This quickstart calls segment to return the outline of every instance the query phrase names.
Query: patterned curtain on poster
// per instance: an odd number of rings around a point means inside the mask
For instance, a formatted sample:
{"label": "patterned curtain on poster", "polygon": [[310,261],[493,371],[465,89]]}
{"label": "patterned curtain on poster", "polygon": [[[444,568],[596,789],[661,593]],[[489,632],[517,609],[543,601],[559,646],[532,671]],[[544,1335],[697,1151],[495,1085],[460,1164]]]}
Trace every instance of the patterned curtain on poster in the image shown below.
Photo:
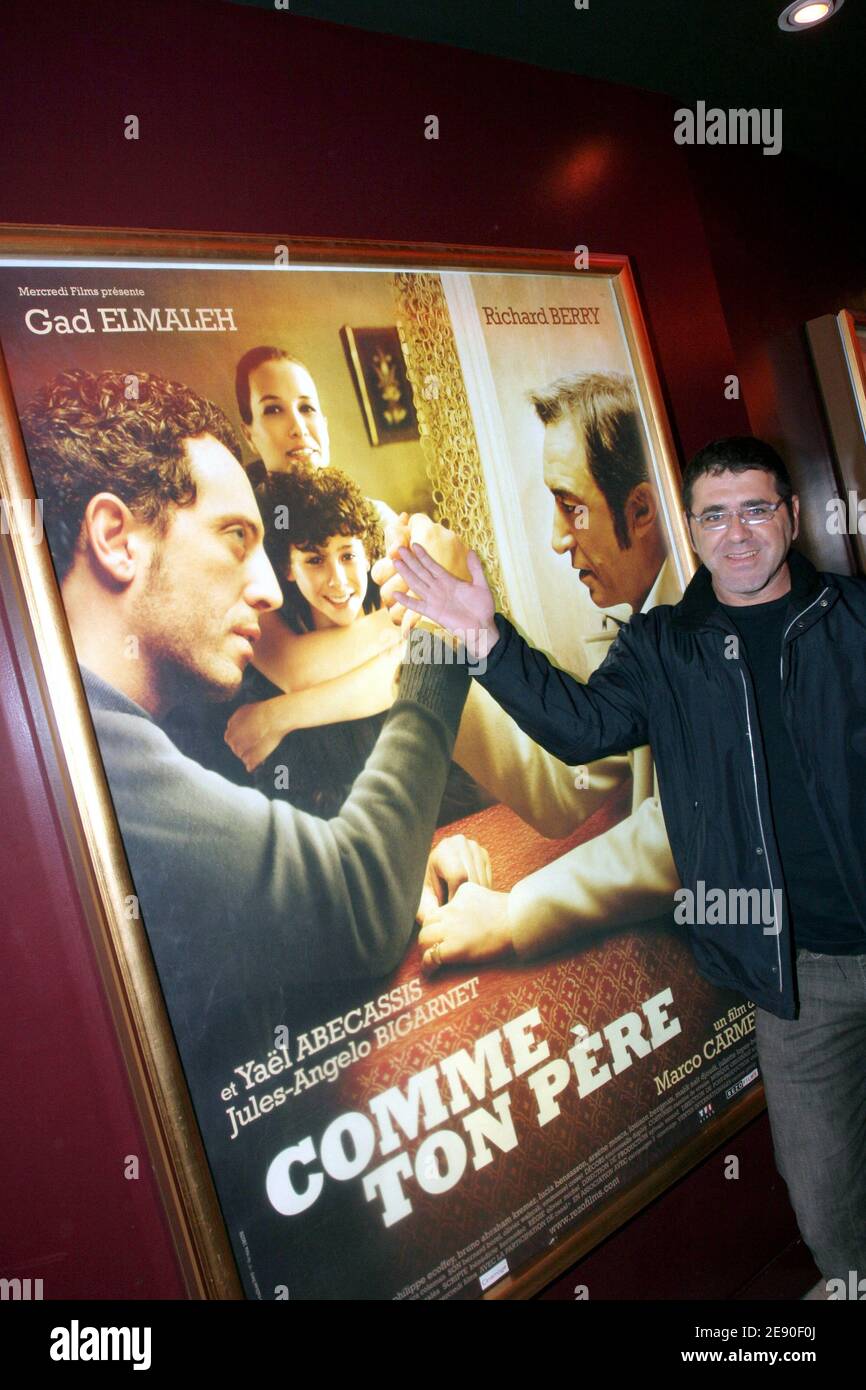
{"label": "patterned curtain on poster", "polygon": [[438,274],[395,273],[398,327],[418,415],[420,440],[431,485],[436,518],[455,532],[479,554],[499,611],[512,617],[493,531],[479,452],[447,304]]}

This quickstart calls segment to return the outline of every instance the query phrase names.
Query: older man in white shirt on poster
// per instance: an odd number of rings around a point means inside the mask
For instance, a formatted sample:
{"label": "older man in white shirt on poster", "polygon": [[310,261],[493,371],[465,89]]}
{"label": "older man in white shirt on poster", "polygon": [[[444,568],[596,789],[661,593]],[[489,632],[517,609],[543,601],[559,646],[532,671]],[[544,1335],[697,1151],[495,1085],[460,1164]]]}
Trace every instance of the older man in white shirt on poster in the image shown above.
{"label": "older man in white shirt on poster", "polygon": [[[518,882],[508,893],[465,883],[450,901],[425,915],[420,939],[426,967],[518,955],[527,959],[577,942],[582,933],[636,923],[670,912],[679,880],[671,854],[649,747],[585,767],[568,767],[533,742],[476,682],[472,685],[453,756],[479,783],[544,836],[555,839],[569,837],[632,775],[632,812],[617,824]],[[633,612],[679,601],[682,592],[667,548],[657,492],[650,476],[636,400],[628,379],[613,374],[587,373],[562,379],[530,399],[544,426],[544,481],[554,500],[553,549],[570,557],[571,566],[605,616],[601,631],[585,638],[587,676],[602,663],[621,623]],[[418,537],[435,556],[437,539],[447,540],[452,563],[460,540],[429,524]]]}

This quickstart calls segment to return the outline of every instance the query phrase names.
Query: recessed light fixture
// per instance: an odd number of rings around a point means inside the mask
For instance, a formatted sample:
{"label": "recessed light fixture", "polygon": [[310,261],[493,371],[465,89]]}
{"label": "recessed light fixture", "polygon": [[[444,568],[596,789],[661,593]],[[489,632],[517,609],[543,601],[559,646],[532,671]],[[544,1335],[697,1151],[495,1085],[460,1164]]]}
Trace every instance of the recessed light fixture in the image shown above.
{"label": "recessed light fixture", "polygon": [[778,24],[781,29],[790,32],[801,32],[825,21],[841,9],[845,0],[795,0],[794,4],[789,4],[779,16]]}

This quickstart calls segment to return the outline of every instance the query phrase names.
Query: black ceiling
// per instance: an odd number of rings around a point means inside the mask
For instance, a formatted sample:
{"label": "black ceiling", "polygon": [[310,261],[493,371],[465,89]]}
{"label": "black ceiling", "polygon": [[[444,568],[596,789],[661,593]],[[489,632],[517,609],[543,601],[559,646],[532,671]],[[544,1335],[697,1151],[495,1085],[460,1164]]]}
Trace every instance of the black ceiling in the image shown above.
{"label": "black ceiling", "polygon": [[[796,153],[843,175],[851,184],[859,180],[863,164],[860,101],[866,61],[866,17],[863,0],[848,0],[838,14],[813,30],[797,34],[783,33],[776,22],[784,0],[588,0],[587,9],[576,10],[574,0],[287,0],[291,13],[373,31],[445,44],[669,94],[690,106],[700,99],[718,107],[782,107],[784,151]],[[276,11],[275,0],[232,0],[272,12],[274,24],[284,22],[285,14]]]}

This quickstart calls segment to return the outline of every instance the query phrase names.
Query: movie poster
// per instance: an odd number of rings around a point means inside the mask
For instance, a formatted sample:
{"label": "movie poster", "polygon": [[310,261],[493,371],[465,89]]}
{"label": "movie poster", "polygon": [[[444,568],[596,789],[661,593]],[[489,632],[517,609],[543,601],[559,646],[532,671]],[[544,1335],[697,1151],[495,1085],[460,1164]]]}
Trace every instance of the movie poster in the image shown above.
{"label": "movie poster", "polygon": [[[477,1299],[608,1205],[757,1081],[751,1003],[704,983],[693,966],[649,750],[569,768],[532,743],[473,681],[438,804],[430,810],[425,771],[392,755],[374,799],[364,772],[386,738],[400,638],[370,573],[404,514],[441,522],[479,554],[501,610],[561,666],[587,679],[630,614],[679,599],[687,572],[676,534],[670,461],[663,459],[609,276],[326,267],[21,261],[0,264],[0,337],[19,413],[62,376],[69,448],[89,447],[75,392],[98,402],[100,373],[122,380],[124,399],[143,408],[155,374],[221,410],[246,473],[240,483],[276,536],[281,591],[297,622],[292,630],[272,599],[261,632],[232,631],[243,683],[231,698],[139,706],[137,623],[113,634],[116,650],[106,659],[105,604],[88,620],[77,524],[47,507],[30,519],[44,530],[60,579],[85,683],[134,884],[169,872],[142,913],[243,1286],[252,1299]],[[423,822],[433,861],[418,908],[432,949],[405,920],[398,962],[370,950],[367,970],[342,971],[334,924],[354,875],[358,904],[380,903],[384,938],[392,888],[408,870],[402,838],[385,831],[396,799]],[[177,666],[207,641],[208,605],[198,601],[197,549],[182,550],[171,523],[136,614]],[[387,873],[371,879],[350,846],[382,834]],[[171,510],[185,527],[205,493],[172,497]],[[137,466],[127,438],[115,456],[127,487]],[[273,506],[273,475],[288,477],[290,505]],[[215,881],[232,915],[203,909]],[[282,835],[261,847],[275,801]]]}

